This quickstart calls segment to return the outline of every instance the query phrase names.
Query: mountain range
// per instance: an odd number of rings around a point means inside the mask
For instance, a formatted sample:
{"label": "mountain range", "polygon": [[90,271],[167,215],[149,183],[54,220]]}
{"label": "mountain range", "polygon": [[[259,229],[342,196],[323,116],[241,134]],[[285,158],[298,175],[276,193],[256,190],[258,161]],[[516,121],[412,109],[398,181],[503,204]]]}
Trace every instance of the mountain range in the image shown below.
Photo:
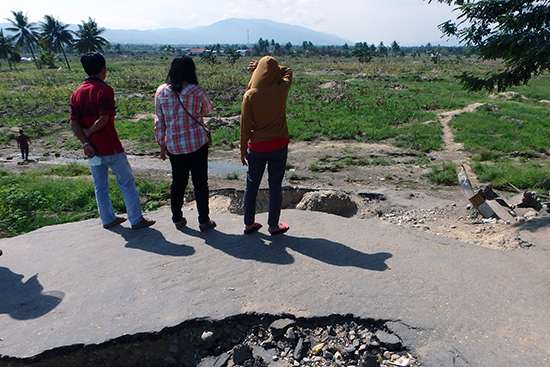
{"label": "mountain range", "polygon": [[[201,26],[189,29],[177,28],[168,28],[152,30],[129,30],[105,28],[105,32],[100,35],[113,44],[149,44],[190,45],[231,44],[255,44],[261,38],[269,41],[273,40],[283,46],[289,42],[294,45],[301,45],[305,40],[317,46],[328,45],[342,45],[346,43],[351,44],[351,42],[335,35],[316,31],[303,27],[262,19],[249,19],[231,18],[216,22],[208,26]],[[0,23],[0,28],[5,28],[12,25],[8,23]],[[75,30],[79,28],[75,25],[70,25],[70,29]]]}

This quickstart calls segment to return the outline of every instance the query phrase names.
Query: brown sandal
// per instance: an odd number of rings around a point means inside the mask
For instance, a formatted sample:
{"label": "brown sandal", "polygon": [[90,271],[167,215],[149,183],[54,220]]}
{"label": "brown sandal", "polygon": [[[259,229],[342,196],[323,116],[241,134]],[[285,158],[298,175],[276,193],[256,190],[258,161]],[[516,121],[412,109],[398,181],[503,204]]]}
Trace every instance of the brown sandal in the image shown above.
{"label": "brown sandal", "polygon": [[148,218],[143,218],[138,224],[134,225],[132,225],[132,229],[138,229],[148,227],[156,223],[156,221],[152,219]]}
{"label": "brown sandal", "polygon": [[119,216],[116,216],[114,220],[111,223],[103,225],[103,229],[104,227],[106,229],[122,223],[126,221],[127,219],[127,218]]}
{"label": "brown sandal", "polygon": [[207,223],[203,224],[199,224],[199,228],[201,232],[203,232],[216,227],[218,225],[213,220],[209,220]]}
{"label": "brown sandal", "polygon": [[185,217],[181,217],[183,218],[179,221],[178,222],[174,222],[176,229],[180,229],[185,226],[186,226],[187,222],[187,219]]}

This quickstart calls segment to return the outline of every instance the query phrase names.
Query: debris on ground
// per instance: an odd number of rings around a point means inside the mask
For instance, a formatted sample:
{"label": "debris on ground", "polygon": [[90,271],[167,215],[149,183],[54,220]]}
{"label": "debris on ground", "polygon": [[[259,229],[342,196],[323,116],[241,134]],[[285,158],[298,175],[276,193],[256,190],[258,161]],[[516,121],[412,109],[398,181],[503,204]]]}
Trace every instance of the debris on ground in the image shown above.
{"label": "debris on ground", "polygon": [[204,358],[197,367],[224,367],[241,366],[250,367],[285,366],[337,367],[356,366],[367,367],[390,366],[419,366],[416,360],[402,345],[401,339],[397,336],[381,329],[375,331],[371,326],[358,323],[354,321],[324,325],[304,325],[291,318],[282,318],[272,322],[269,326],[265,325],[260,325],[250,330],[244,341],[231,349],[217,356],[211,356]]}
{"label": "debris on ground", "polygon": [[517,222],[517,216],[513,208],[532,208],[538,212],[543,208],[536,192],[525,192],[512,198],[507,201],[502,198],[489,187],[479,190],[475,195],[467,175],[464,166],[462,165],[457,168],[457,175],[465,196],[484,218],[493,218],[500,219],[509,223]]}
{"label": "debris on ground", "polygon": [[362,319],[349,314],[310,318],[297,318],[289,314],[241,314],[221,320],[197,319],[187,321],[177,326],[166,328],[161,331],[123,336],[98,345],[76,345],[57,348],[29,358],[0,357],[0,365],[8,367],[20,367],[116,366],[231,367],[349,367],[420,366],[418,358],[412,355],[399,336],[391,332],[386,320]]}

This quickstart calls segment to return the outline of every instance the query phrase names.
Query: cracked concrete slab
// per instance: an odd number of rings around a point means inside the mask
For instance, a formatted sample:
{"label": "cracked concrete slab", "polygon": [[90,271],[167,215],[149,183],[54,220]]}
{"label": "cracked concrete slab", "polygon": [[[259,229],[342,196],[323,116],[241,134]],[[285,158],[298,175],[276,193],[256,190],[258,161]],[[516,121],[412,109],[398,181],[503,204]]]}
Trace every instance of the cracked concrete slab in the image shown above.
{"label": "cracked concrete slab", "polygon": [[[291,225],[290,231],[281,236],[271,236],[263,229],[251,236],[242,235],[242,217],[231,214],[214,214],[218,227],[210,232],[200,232],[193,212],[186,212],[190,224],[180,232],[171,223],[169,211],[159,210],[148,214],[158,221],[153,227],[132,231],[127,223],[109,230],[103,229],[98,219],[47,227],[18,237],[0,240],[4,254],[0,259],[0,355],[14,357],[30,357],[54,348],[78,344],[97,344],[125,335],[158,331],[194,318],[218,319],[249,312],[295,315],[301,317],[352,314],[358,317],[386,320],[388,326],[419,359],[423,366],[493,366],[501,364],[519,366],[547,366],[550,347],[548,316],[550,293],[549,246],[503,251],[479,247],[390,224],[377,219],[344,218],[324,213],[284,209],[281,219]],[[256,217],[258,221],[266,223],[264,212]]]}

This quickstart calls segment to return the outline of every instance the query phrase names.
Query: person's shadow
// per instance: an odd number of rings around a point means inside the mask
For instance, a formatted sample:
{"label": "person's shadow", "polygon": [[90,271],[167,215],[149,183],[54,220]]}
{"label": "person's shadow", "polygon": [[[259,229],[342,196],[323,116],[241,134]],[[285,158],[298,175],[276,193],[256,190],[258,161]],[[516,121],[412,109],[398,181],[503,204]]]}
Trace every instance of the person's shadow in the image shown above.
{"label": "person's shadow", "polygon": [[34,275],[25,282],[21,281],[25,276],[14,273],[9,269],[5,267],[0,267],[0,313],[5,314],[9,314],[13,319],[20,320],[34,319],[42,316],[48,313],[54,309],[60,304],[66,293],[59,291],[51,291],[43,292],[43,287],[38,280],[38,274]]}
{"label": "person's shadow", "polygon": [[178,244],[167,241],[163,234],[159,231],[151,227],[135,230],[119,226],[108,229],[121,235],[127,242],[126,247],[168,256],[189,256],[194,254],[195,250],[193,247],[182,244]]}
{"label": "person's shadow", "polygon": [[371,254],[364,253],[337,242],[330,241],[322,238],[304,238],[289,236],[285,234],[273,236],[260,233],[255,233],[251,235],[239,235],[227,234],[214,230],[200,232],[186,227],[183,232],[189,235],[203,238],[208,245],[236,258],[276,264],[294,264],[294,257],[286,251],[287,248],[328,264],[345,267],[349,266],[376,271],[384,271],[389,268],[385,261],[392,257],[392,253],[382,252]]}

